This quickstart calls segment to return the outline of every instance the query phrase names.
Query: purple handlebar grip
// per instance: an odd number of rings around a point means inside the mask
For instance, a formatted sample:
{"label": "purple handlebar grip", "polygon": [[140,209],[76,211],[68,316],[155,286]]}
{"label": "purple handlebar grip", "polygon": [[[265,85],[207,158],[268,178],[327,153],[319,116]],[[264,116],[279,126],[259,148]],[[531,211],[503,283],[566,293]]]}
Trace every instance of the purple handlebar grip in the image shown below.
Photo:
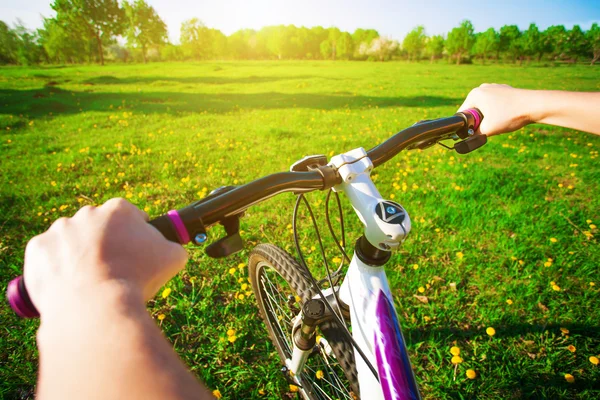
{"label": "purple handlebar grip", "polygon": [[20,276],[9,282],[6,293],[9,304],[15,313],[21,317],[26,318],[34,318],[39,317],[39,313],[31,301],[27,292],[23,278],[24,277]]}
{"label": "purple handlebar grip", "polygon": [[181,244],[186,244],[190,242],[189,234],[181,218],[176,210],[170,210],[167,214],[171,220]]}
{"label": "purple handlebar grip", "polygon": [[472,115],[475,120],[474,129],[476,131],[478,130],[480,125],[483,118],[479,110],[475,109],[476,108],[473,108],[465,110],[464,109],[463,113],[468,113]]}

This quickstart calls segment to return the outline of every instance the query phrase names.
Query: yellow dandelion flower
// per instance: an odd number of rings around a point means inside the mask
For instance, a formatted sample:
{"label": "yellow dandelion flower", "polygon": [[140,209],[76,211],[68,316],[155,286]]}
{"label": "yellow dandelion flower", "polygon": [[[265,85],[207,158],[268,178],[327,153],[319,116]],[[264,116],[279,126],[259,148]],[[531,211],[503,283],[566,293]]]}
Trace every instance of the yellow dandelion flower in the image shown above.
{"label": "yellow dandelion flower", "polygon": [[230,343],[234,343],[237,339],[237,336],[233,335],[229,336],[228,335],[228,340]]}
{"label": "yellow dandelion flower", "polygon": [[167,298],[170,294],[172,291],[173,290],[169,288],[165,288],[162,293],[162,298]]}
{"label": "yellow dandelion flower", "polygon": [[419,293],[423,293],[425,292],[425,288],[423,287],[419,287],[418,290]]}
{"label": "yellow dandelion flower", "polygon": [[419,265],[417,264],[415,264],[411,267],[415,270],[417,270],[419,267]]}
{"label": "yellow dandelion flower", "polygon": [[452,363],[456,365],[457,364],[459,364],[463,362],[463,359],[459,356],[453,356],[451,360]]}
{"label": "yellow dandelion flower", "polygon": [[51,181],[51,183],[49,183],[53,186],[56,186],[56,182],[55,181]]}
{"label": "yellow dandelion flower", "polygon": [[322,370],[318,370],[316,373],[316,378],[320,380],[321,379],[323,379],[324,375],[324,374]]}
{"label": "yellow dandelion flower", "polygon": [[489,327],[486,329],[486,333],[490,336],[494,336],[496,333],[495,329],[493,327]]}
{"label": "yellow dandelion flower", "polygon": [[575,381],[574,376],[572,374],[568,374],[568,373],[564,375],[565,378],[567,382],[572,383]]}
{"label": "yellow dandelion flower", "polygon": [[234,336],[236,332],[234,329],[228,329],[227,334],[227,336]]}
{"label": "yellow dandelion flower", "polygon": [[512,305],[513,304],[513,300],[511,299],[507,299],[506,302],[508,305]]}
{"label": "yellow dandelion flower", "polygon": [[241,263],[239,264],[238,265],[238,269],[242,269],[245,268],[246,264],[245,263]]}
{"label": "yellow dandelion flower", "polygon": [[289,386],[290,392],[298,392],[299,388],[295,385],[291,384]]}
{"label": "yellow dandelion flower", "polygon": [[222,397],[221,392],[217,389],[218,390],[213,390],[213,396],[217,399],[221,399]]}
{"label": "yellow dandelion flower", "polygon": [[589,284],[591,287],[595,286],[595,282],[589,282]]}
{"label": "yellow dandelion flower", "polygon": [[590,356],[589,359],[589,360],[593,365],[597,365],[599,364],[599,360],[598,357],[594,356]]}
{"label": "yellow dandelion flower", "polygon": [[591,224],[593,221],[589,219],[585,221],[587,222],[585,223]]}
{"label": "yellow dandelion flower", "polygon": [[459,260],[462,260],[464,256],[465,255],[461,252],[457,252],[456,255]]}
{"label": "yellow dandelion flower", "polygon": [[589,227],[591,229],[595,229],[598,227],[596,225],[592,224],[590,224]]}
{"label": "yellow dandelion flower", "polygon": [[159,321],[163,321],[166,317],[164,313],[163,315],[162,313],[158,315],[157,318]]}
{"label": "yellow dandelion flower", "polygon": [[559,240],[553,237],[549,239],[551,240],[550,241],[553,243],[555,243]]}
{"label": "yellow dandelion flower", "polygon": [[549,267],[552,266],[552,262],[548,261],[547,260],[544,264],[545,267]]}
{"label": "yellow dandelion flower", "polygon": [[248,284],[245,283],[241,285],[241,290],[246,291],[248,287]]}
{"label": "yellow dandelion flower", "polygon": [[338,264],[343,260],[339,257],[334,257],[332,260],[332,261],[334,264]]}
{"label": "yellow dandelion flower", "polygon": [[553,283],[552,288],[555,291],[560,291],[561,289],[558,285],[554,284]]}
{"label": "yellow dandelion flower", "polygon": [[569,345],[567,348],[570,352],[575,353],[576,351],[576,347],[573,345]]}
{"label": "yellow dandelion flower", "polygon": [[231,275],[235,274],[236,270],[236,268],[230,268],[229,270],[229,274],[231,274]]}
{"label": "yellow dandelion flower", "polygon": [[473,370],[472,369],[468,369],[466,372],[466,375],[468,379],[475,379],[477,377],[477,373]]}
{"label": "yellow dandelion flower", "polygon": [[459,356],[460,354],[460,348],[456,346],[452,346],[454,347],[451,347],[450,351],[453,356]]}
{"label": "yellow dandelion flower", "polygon": [[258,391],[259,395],[264,396],[266,393],[264,389],[261,389]]}
{"label": "yellow dandelion flower", "polygon": [[244,278],[242,277],[241,276],[238,280],[238,283],[243,283],[244,282]]}
{"label": "yellow dandelion flower", "polygon": [[243,294],[239,294],[238,297],[239,300],[243,300],[245,297],[245,295]]}

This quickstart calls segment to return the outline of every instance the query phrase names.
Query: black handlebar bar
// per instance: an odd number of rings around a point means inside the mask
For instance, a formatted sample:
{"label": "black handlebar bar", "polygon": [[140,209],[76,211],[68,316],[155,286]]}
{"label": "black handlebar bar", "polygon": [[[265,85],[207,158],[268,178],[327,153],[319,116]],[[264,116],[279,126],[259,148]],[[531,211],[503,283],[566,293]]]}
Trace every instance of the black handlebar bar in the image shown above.
{"label": "black handlebar bar", "polygon": [[[194,241],[199,245],[206,240],[206,228],[217,223],[223,223],[229,236],[219,241],[223,248],[207,253],[215,257],[225,256],[236,250],[240,250],[241,242],[236,229],[239,229],[239,216],[249,207],[279,193],[288,192],[302,193],[317,190],[325,190],[343,182],[334,167],[327,165],[323,165],[318,168],[302,172],[283,172],[267,176],[238,187],[227,187],[209,196],[178,211],[172,211],[149,222],[168,240],[182,244]],[[481,146],[486,140],[485,136],[476,134],[483,116],[477,109],[470,109],[448,118],[420,122],[398,133],[367,152],[375,168],[388,161],[404,149],[425,148],[445,139],[467,139],[458,144],[465,144],[462,149],[456,148],[459,153],[471,151]],[[14,311],[22,317],[35,317],[40,316],[28,295],[22,275],[9,283],[7,290],[7,298]]]}

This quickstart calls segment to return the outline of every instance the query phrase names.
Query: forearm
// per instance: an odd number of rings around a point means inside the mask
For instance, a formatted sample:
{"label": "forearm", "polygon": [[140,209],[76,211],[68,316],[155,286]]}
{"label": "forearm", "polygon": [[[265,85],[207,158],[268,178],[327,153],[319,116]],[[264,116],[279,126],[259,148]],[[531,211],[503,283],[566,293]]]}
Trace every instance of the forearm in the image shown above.
{"label": "forearm", "polygon": [[569,92],[559,91],[541,90],[539,91],[527,91],[531,94],[527,98],[526,103],[529,110],[529,118],[532,123],[539,123],[555,125],[600,135],[600,93],[584,92]]}
{"label": "forearm", "polygon": [[142,302],[119,289],[111,288],[95,296],[88,296],[94,299],[82,304],[73,303],[70,309],[44,316],[38,335],[38,344],[40,351],[40,369],[38,385],[38,399],[82,398],[89,399],[185,399],[212,398],[208,391],[200,385],[179,359],[146,311]]}

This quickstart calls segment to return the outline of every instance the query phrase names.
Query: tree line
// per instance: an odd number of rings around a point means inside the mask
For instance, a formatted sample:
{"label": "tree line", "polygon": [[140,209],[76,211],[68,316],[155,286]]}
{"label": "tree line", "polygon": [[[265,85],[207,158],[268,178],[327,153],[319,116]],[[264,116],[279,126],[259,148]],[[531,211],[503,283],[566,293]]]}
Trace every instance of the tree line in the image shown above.
{"label": "tree line", "polygon": [[575,62],[581,60],[590,61],[593,65],[600,57],[600,27],[596,22],[585,32],[576,24],[569,30],[562,25],[551,26],[542,31],[533,23],[523,32],[515,25],[505,25],[498,31],[492,28],[476,33],[471,22],[466,19],[445,35],[427,36],[424,26],[417,26],[407,34],[401,42],[384,37],[373,29],[357,29],[352,34],[334,27],[326,28],[319,26],[309,28],[290,25],[268,26],[259,30],[243,29],[228,36],[217,29],[207,28],[197,17],[183,22],[180,29],[180,44],[169,43],[166,25],[154,8],[142,0],[124,0],[121,4],[116,0],[54,0],[50,7],[57,13],[54,18],[44,18],[43,27],[34,31],[28,29],[20,22],[12,28],[0,20],[0,64],[83,63],[112,61],[131,62],[231,59],[314,59],[337,60],[376,60],[405,59],[412,61],[427,59],[433,61],[444,58],[457,64],[479,60],[484,63],[491,59],[497,62],[519,62],[534,60],[566,61]]}

